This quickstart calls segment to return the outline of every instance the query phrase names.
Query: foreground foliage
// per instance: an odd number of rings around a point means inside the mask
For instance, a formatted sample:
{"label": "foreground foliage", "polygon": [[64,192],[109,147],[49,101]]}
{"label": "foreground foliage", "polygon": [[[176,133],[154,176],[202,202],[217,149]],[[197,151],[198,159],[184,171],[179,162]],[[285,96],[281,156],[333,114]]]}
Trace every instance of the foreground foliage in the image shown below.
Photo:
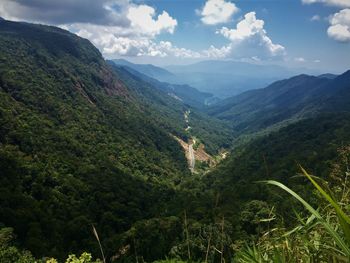
{"label": "foreground foliage", "polygon": [[261,237],[257,244],[242,250],[236,256],[235,261],[240,262],[346,262],[350,262],[350,219],[349,215],[350,195],[350,185],[348,179],[350,172],[349,168],[350,152],[350,147],[345,147],[340,150],[341,158],[341,162],[335,165],[332,175],[333,179],[336,179],[338,184],[332,186],[327,182],[309,174],[302,168],[302,173],[314,186],[320,202],[322,205],[316,209],[311,206],[308,202],[292,190],[279,182],[273,181],[266,181],[267,184],[276,186],[284,190],[301,203],[310,215],[303,219],[297,212],[300,224],[285,233],[283,229],[276,228],[268,231]]}

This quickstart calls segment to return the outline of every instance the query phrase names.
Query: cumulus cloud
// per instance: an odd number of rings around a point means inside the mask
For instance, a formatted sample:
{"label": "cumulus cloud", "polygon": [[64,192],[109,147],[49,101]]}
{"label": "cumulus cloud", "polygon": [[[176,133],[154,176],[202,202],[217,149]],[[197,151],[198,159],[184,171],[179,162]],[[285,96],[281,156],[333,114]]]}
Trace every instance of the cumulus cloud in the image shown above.
{"label": "cumulus cloud", "polygon": [[203,56],[198,52],[193,51],[188,49],[176,47],[171,42],[167,41],[161,41],[160,43],[152,46],[151,45],[148,51],[149,52],[144,55],[153,56],[159,56],[163,57],[168,56],[184,58],[199,58]]}
{"label": "cumulus cloud", "polygon": [[134,30],[126,31],[117,27],[107,27],[98,25],[78,24],[68,25],[69,30],[76,32],[79,36],[90,39],[101,51],[106,57],[112,58],[116,56],[140,56],[163,57],[197,58],[201,56],[200,52],[195,52],[184,48],[180,48],[167,41],[156,42],[152,36],[154,32],[144,32],[144,35],[138,30]]}
{"label": "cumulus cloud", "polygon": [[157,36],[163,33],[168,33],[173,34],[177,25],[177,20],[164,11],[158,14],[153,7],[143,4],[138,5],[129,0],[62,0],[58,1],[54,0],[0,0],[0,15],[6,19],[45,23],[59,26],[89,40],[100,49],[103,54],[108,57],[123,56],[153,56],[198,57],[198,53],[183,48],[179,48],[168,42],[163,41],[158,43],[154,40]]}
{"label": "cumulus cloud", "polygon": [[303,0],[301,1],[305,4],[322,3],[326,4],[326,5],[342,7],[350,7],[350,1],[348,0]]}
{"label": "cumulus cloud", "polygon": [[297,57],[294,59],[296,62],[303,63],[307,61],[302,57]]}
{"label": "cumulus cloud", "polygon": [[[122,24],[126,25],[129,23],[125,17],[125,8],[129,5],[129,0],[98,0],[100,1],[92,0],[59,0],[61,1],[53,0],[0,0],[0,15],[6,19],[17,20],[22,20],[36,22],[41,22],[51,24],[84,23],[88,23],[109,25],[114,24],[122,25]],[[115,12],[117,8],[119,12]]]}
{"label": "cumulus cloud", "polygon": [[197,11],[201,16],[201,21],[205,24],[210,25],[214,25],[222,23],[226,23],[230,21],[233,15],[239,11],[239,10],[234,3],[230,2],[226,2],[225,0],[207,0],[202,10]]}
{"label": "cumulus cloud", "polygon": [[177,20],[172,18],[166,11],[163,11],[162,14],[158,15],[157,19],[154,19],[155,13],[155,8],[145,5],[140,5],[138,6],[131,6],[128,10],[127,14],[127,18],[131,21],[131,25],[133,29],[141,34],[147,34],[151,36],[159,35],[163,31],[170,32],[168,33],[173,33],[175,28],[177,25]]}
{"label": "cumulus cloud", "polygon": [[[284,47],[273,43],[264,29],[264,21],[256,19],[254,12],[246,14],[243,20],[239,22],[236,29],[231,29],[224,27],[217,32],[229,40],[229,44],[219,48],[212,46],[199,52],[176,46],[169,41],[157,41],[157,37],[161,34],[173,34],[179,22],[164,10],[158,10],[146,4],[138,4],[132,0],[59,0],[0,0],[0,15],[6,19],[27,21],[57,25],[90,40],[107,58],[114,58],[120,56],[140,56],[163,57],[194,58],[248,58],[255,61],[266,58],[277,57],[284,54]],[[228,22],[239,9],[234,4],[225,0],[208,0],[200,12],[202,22],[211,25]]]}
{"label": "cumulus cloud", "polygon": [[310,20],[311,21],[320,21],[321,19],[322,18],[318,15],[315,15],[311,17]]}
{"label": "cumulus cloud", "polygon": [[[329,19],[330,25],[327,31],[328,36],[333,39],[340,42],[350,42],[350,9],[348,8],[344,8],[346,9],[341,10],[337,13],[333,14]],[[341,7],[350,7],[350,0],[303,0],[301,1],[305,4],[322,3],[329,5]],[[314,21],[313,19],[310,20]]]}
{"label": "cumulus cloud", "polygon": [[330,26],[327,31],[329,37],[341,42],[350,42],[350,9],[344,9],[339,12],[333,15],[330,19]]}
{"label": "cumulus cloud", "polygon": [[222,27],[217,33],[222,35],[226,38],[230,40],[230,44],[227,46],[219,49],[211,48],[211,53],[215,53],[219,56],[242,57],[252,57],[260,59],[275,57],[282,57],[285,53],[285,49],[282,45],[273,43],[271,39],[264,28],[264,21],[256,18],[256,12],[250,12],[245,15],[243,20],[240,21],[234,29],[230,29],[226,27]]}

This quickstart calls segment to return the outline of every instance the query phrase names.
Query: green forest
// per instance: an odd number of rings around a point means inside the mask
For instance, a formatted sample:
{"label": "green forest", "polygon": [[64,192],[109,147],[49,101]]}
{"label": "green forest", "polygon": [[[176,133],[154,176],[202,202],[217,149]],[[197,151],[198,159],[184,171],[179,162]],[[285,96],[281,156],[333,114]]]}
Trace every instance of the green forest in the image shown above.
{"label": "green forest", "polygon": [[[174,98],[162,90],[162,84],[150,81],[104,59],[98,50],[87,40],[56,27],[0,20],[0,263],[67,262],[75,263],[102,262],[156,262],[160,263],[203,262],[350,262],[350,184],[349,180],[350,144],[350,70],[333,80],[307,76],[301,76],[273,84],[265,89],[251,91],[226,101],[220,106],[198,107]],[[185,153],[174,136],[186,141],[190,139],[184,114],[190,110],[191,135],[199,139],[211,156],[217,156],[224,151],[230,153],[214,166],[201,169],[196,173],[190,173]],[[287,99],[293,89],[298,94],[291,99]],[[262,97],[270,98],[262,103],[255,101]],[[306,87],[311,87],[305,94],[301,91]],[[276,88],[279,94],[271,95]]]}

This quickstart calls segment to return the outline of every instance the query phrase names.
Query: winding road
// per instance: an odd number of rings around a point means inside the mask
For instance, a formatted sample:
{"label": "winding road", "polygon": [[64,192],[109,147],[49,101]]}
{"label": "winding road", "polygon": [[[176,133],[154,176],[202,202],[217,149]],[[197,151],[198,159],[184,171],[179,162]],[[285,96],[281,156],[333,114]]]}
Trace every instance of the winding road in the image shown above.
{"label": "winding road", "polygon": [[188,149],[189,147],[189,167],[192,172],[194,171],[195,165],[195,159],[193,147],[193,143],[190,143]]}
{"label": "winding road", "polygon": [[[195,145],[195,140],[196,139],[192,138],[189,140],[188,147],[189,170],[190,168],[191,172],[194,172],[195,164],[195,156],[193,146],[194,143]],[[187,128],[186,126],[185,131],[189,131],[191,128],[189,125],[189,120],[190,110],[189,110],[185,112],[184,115],[185,122],[187,123]]]}

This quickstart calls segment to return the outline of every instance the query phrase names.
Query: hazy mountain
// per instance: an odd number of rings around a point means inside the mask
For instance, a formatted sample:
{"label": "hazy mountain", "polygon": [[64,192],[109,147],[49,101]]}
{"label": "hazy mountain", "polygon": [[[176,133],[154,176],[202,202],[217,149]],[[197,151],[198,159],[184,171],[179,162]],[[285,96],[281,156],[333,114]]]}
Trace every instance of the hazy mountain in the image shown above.
{"label": "hazy mountain", "polygon": [[297,74],[297,72],[303,72],[306,70],[292,70],[280,66],[270,65],[259,65],[242,62],[230,61],[204,61],[189,65],[179,65],[166,67],[166,69],[176,75],[177,79],[169,79],[166,81],[177,83],[186,83],[202,91],[209,92],[219,97],[223,98],[233,96],[248,90],[266,87],[269,84],[277,80],[283,79]]}
{"label": "hazy mountain", "polygon": [[111,60],[117,65],[124,66],[126,66],[139,72],[145,75],[156,79],[161,81],[165,81],[169,79],[175,78],[175,76],[164,68],[158,67],[151,64],[135,64],[128,61],[124,59],[113,59],[115,60]]}
{"label": "hazy mountain", "polygon": [[[184,85],[172,84],[164,82],[161,82],[157,80],[139,72],[127,66],[121,66],[117,65],[124,68],[136,77],[141,79],[146,82],[150,84],[155,88],[166,93],[170,96],[184,103],[193,107],[199,108],[203,108],[204,106],[209,105],[219,100],[218,98],[214,98],[212,94],[198,91],[198,90],[188,85]],[[114,63],[112,60],[110,63]]]}
{"label": "hazy mountain", "polygon": [[293,120],[309,117],[321,112],[327,112],[342,111],[350,109],[349,105],[350,103],[350,73],[349,71],[333,79],[304,75],[300,75],[292,78],[276,82],[263,89],[248,91],[237,96],[224,100],[219,105],[215,105],[208,110],[211,115],[230,121],[235,129],[242,131],[256,131],[284,121]]}
{"label": "hazy mountain", "polygon": [[324,78],[333,79],[337,77],[338,75],[333,74],[329,73],[324,73],[326,74],[322,74],[317,77]]}

